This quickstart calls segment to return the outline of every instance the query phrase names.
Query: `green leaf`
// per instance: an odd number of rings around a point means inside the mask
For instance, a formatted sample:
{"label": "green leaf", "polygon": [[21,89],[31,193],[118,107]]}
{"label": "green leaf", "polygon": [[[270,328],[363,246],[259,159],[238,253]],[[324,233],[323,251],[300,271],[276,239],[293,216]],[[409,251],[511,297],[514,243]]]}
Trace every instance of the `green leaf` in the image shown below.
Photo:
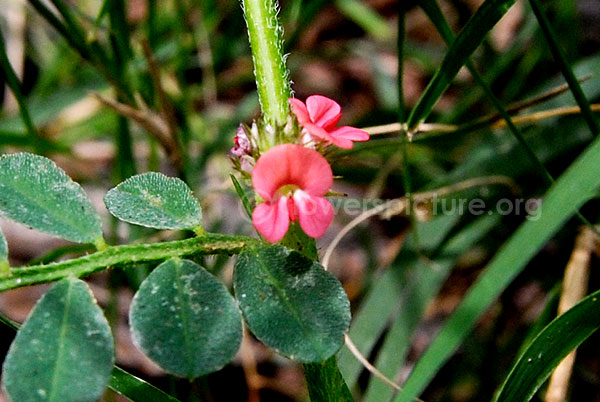
{"label": "green leaf", "polygon": [[496,402],[524,402],[529,401],[551,373],[554,368],[574,349],[600,327],[600,291],[597,291],[584,299],[572,308],[551,322],[532,342],[516,362],[496,398]]}
{"label": "green leaf", "polygon": [[247,323],[255,336],[268,346],[284,355],[301,362],[313,362],[324,361],[335,353],[344,343],[344,335],[349,326],[350,318],[349,301],[340,283],[319,264],[303,256],[299,253],[281,246],[259,246],[246,248],[240,255],[235,265],[234,278],[235,293]]}
{"label": "green leaf", "polygon": [[155,402],[179,402],[179,400],[167,394],[143,380],[114,365],[111,375],[110,381],[108,385],[110,389],[132,401]]}
{"label": "green leaf", "polygon": [[242,324],[241,315],[234,299],[227,290],[225,286],[199,265],[187,260],[172,259],[165,262],[155,269],[142,284],[133,300],[130,312],[130,321],[134,343],[150,358],[167,371],[176,375],[192,379],[215,371],[221,368],[233,358],[240,346],[242,337]]}
{"label": "green leaf", "polygon": [[447,88],[462,66],[466,64],[470,56],[482,42],[487,34],[517,0],[486,0],[469,20],[449,49],[443,61],[409,116],[407,124],[410,129],[414,129],[427,118],[434,106]]}
{"label": "green leaf", "polygon": [[[108,387],[115,392],[133,401],[156,402],[180,402],[175,398],[170,396],[152,385],[141,379],[116,366],[113,366]],[[15,331],[19,330],[20,325],[6,317],[0,313],[0,321],[5,327]]]}
{"label": "green leaf", "polygon": [[123,221],[147,227],[159,229],[194,229],[202,223],[202,213],[200,205],[188,186],[178,178],[171,178],[156,172],[138,174],[128,179],[109,191],[104,199],[106,205],[111,214]]}
{"label": "green leaf", "polygon": [[74,182],[51,160],[41,156],[25,153],[12,154],[0,156],[0,213],[9,218],[38,230],[75,242],[86,243],[92,243],[102,238],[102,231],[99,217],[82,188]]}
{"label": "green leaf", "polygon": [[515,232],[486,268],[442,329],[436,338],[419,361],[395,401],[411,401],[422,391],[444,363],[449,359],[453,352],[468,335],[478,319],[508,285],[525,267],[528,262],[537,252],[584,203],[593,197],[600,183],[600,165],[598,161],[600,154],[600,140],[596,139],[561,176],[549,190],[542,205],[534,218],[527,221]]}
{"label": "green leaf", "polygon": [[38,303],[18,333],[10,348],[3,367],[4,388],[12,401],[78,402],[95,401],[100,398],[107,386],[114,360],[114,346],[110,328],[101,310],[96,303],[90,290],[84,282],[73,278],[63,280],[54,285]]}

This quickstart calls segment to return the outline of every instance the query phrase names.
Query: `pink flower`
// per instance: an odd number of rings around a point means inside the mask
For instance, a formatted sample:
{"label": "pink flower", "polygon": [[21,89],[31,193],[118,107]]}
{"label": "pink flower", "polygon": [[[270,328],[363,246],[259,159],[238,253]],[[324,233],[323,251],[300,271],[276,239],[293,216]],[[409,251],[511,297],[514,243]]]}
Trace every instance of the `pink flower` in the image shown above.
{"label": "pink flower", "polygon": [[293,111],[300,125],[313,136],[329,144],[333,144],[339,147],[348,149],[353,147],[353,141],[367,141],[370,135],[365,131],[349,126],[335,127],[341,117],[341,108],[339,104],[331,99],[320,95],[311,95],[306,100],[306,104],[299,100],[292,98],[288,99]]}
{"label": "pink flower", "polygon": [[283,144],[274,147],[263,154],[257,161],[252,174],[252,182],[256,192],[266,201],[255,208],[252,219],[255,227],[269,242],[276,242],[282,239],[288,230],[289,223],[298,220],[301,227],[308,236],[315,238],[321,237],[332,222],[334,213],[332,204],[324,197],[333,184],[333,174],[330,166],[324,157],[316,151],[299,145],[291,144]]}
{"label": "pink flower", "polygon": [[251,144],[245,129],[241,123],[237,130],[234,138],[234,142],[235,146],[231,149],[231,153],[235,156],[240,157],[244,155],[251,155]]}

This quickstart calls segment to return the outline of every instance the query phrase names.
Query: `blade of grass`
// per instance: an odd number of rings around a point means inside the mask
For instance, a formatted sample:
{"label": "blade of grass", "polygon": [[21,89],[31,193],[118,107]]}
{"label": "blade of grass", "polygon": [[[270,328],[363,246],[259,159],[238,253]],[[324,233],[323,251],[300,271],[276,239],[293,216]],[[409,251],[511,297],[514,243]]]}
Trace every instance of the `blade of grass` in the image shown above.
{"label": "blade of grass", "polygon": [[[353,315],[353,320],[349,335],[363,355],[368,356],[375,346],[377,341],[391,320],[401,301],[404,290],[398,283],[398,277],[403,275],[403,266],[410,266],[415,262],[416,252],[412,245],[413,241],[410,234],[405,245],[392,266],[388,268],[374,279],[372,285],[358,309]],[[421,233],[423,235],[422,248],[435,249],[440,245],[450,230],[457,222],[457,216],[444,216],[422,224]],[[339,363],[340,368],[350,388],[354,388],[358,380],[362,367],[350,351],[345,349],[340,352]]]}
{"label": "blade of grass", "polygon": [[[500,101],[485,82],[472,63],[468,56],[466,59],[466,65],[469,70],[478,84],[484,91],[487,97],[492,103],[506,123],[509,130],[513,135],[527,154],[529,158],[544,176],[549,185],[554,183],[554,178],[532,149],[525,140],[521,132],[512,121],[510,116]],[[436,0],[422,0],[421,5],[432,21],[444,39],[450,46],[454,41],[454,37],[450,28],[438,5]],[[577,216],[583,223],[587,225],[600,235],[594,226],[578,211]],[[578,85],[577,81],[571,71],[572,76]],[[590,106],[588,102],[588,111]]]}
{"label": "blade of grass", "polygon": [[233,173],[230,173],[230,177],[233,184],[236,192],[242,203],[247,214],[250,219],[252,219],[252,207],[249,199],[248,198],[246,193],[241,185]]}
{"label": "blade of grass", "polygon": [[575,99],[581,110],[583,118],[585,119],[591,131],[593,136],[597,136],[600,130],[598,123],[591,110],[590,103],[584,93],[563,50],[559,44],[557,37],[541,5],[538,0],[529,0],[530,4],[542,31],[547,41],[554,59],[560,66],[563,75],[568,84]]}
{"label": "blade of grass", "polygon": [[471,55],[481,43],[487,34],[515,2],[517,0],[486,0],[469,20],[463,29],[452,44],[440,66],[412,111],[407,122],[410,131],[414,131],[428,116],[439,99],[448,87],[455,76]]}
{"label": "blade of grass", "polygon": [[365,3],[357,0],[335,0],[335,4],[339,11],[362,28],[369,34],[375,38],[381,40],[388,39],[393,35],[387,23],[378,13]]}
{"label": "blade of grass", "polygon": [[457,309],[450,317],[436,338],[418,362],[395,402],[408,402],[421,393],[432,378],[470,332],[479,318],[507,286],[525,267],[529,261],[538,251],[583,204],[594,196],[596,190],[600,184],[600,166],[597,162],[600,155],[600,140],[596,139],[571,165],[548,191],[544,201],[540,207],[542,211],[535,220],[529,220],[521,225],[497,254],[469,291]]}
{"label": "blade of grass", "polygon": [[75,35],[72,35],[70,30],[65,25],[56,15],[53,11],[51,11],[41,0],[27,0],[32,7],[55,29],[60,33],[62,37],[66,39],[67,41],[80,55],[83,59],[91,60],[91,55],[86,45],[80,42],[79,38]]}
{"label": "blade of grass", "polygon": [[511,370],[494,401],[499,402],[525,402],[529,401],[559,363],[567,355],[592,334],[600,328],[600,291],[596,291],[588,296],[572,308],[554,320],[536,337],[519,358]]}
{"label": "blade of grass", "polygon": [[169,395],[145,381],[135,376],[116,366],[114,366],[111,375],[110,380],[108,385],[110,389],[132,401],[157,402],[179,402],[179,400]]}
{"label": "blade of grass", "polygon": [[84,30],[70,10],[71,5],[66,3],[62,0],[51,0],[52,3],[59,12],[63,18],[69,35],[83,47],[87,47],[86,40],[85,41],[86,36]]}
{"label": "blade of grass", "polygon": [[[406,118],[406,109],[404,97],[404,88],[403,84],[404,70],[404,55],[406,35],[405,29],[406,15],[406,5],[404,1],[400,0],[397,3],[398,10],[397,43],[397,54],[398,62],[397,81],[398,103],[397,116],[400,123],[404,122]],[[409,141],[407,136],[403,134],[403,140],[401,146],[402,176],[402,180],[405,193],[408,200],[408,214],[410,221],[416,247],[418,248],[419,242],[419,231],[418,222],[413,210],[413,198],[412,193],[413,189],[408,149],[409,147]]]}
{"label": "blade of grass", "polygon": [[[427,306],[436,295],[457,259],[467,250],[477,243],[500,222],[499,215],[486,215],[467,226],[450,239],[432,261],[419,258],[416,264],[406,265],[402,286],[405,290],[397,317],[386,336],[376,361],[375,367],[389,378],[394,378],[402,367],[416,329],[424,313]],[[369,384],[363,402],[370,402],[389,401],[395,392],[390,387],[376,379],[372,378]]]}
{"label": "blade of grass", "polygon": [[5,46],[4,38],[0,29],[0,66],[1,66],[8,85],[15,97],[17,101],[21,118],[26,128],[31,144],[37,152],[42,153],[48,148],[47,140],[43,138],[35,126],[31,118],[25,98],[21,90],[21,85],[17,76],[13,69],[7,54]]}

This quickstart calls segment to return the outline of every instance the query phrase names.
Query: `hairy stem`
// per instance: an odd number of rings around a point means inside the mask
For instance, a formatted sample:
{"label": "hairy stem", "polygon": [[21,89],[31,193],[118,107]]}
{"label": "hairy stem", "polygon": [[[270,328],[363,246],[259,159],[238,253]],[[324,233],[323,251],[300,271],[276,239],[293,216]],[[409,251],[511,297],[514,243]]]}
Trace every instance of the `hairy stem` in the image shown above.
{"label": "hairy stem", "polygon": [[56,263],[15,268],[11,270],[11,275],[0,279],[0,291],[31,285],[55,281],[71,276],[81,277],[115,266],[144,262],[160,261],[172,257],[178,257],[207,254],[237,254],[246,246],[257,243],[258,239],[242,236],[233,236],[217,234],[206,234],[206,235],[184,240],[150,244],[114,246],[99,252],[70,260]]}
{"label": "hairy stem", "polygon": [[261,109],[266,122],[271,124],[282,125],[286,122],[289,108],[287,100],[291,95],[287,71],[283,54],[282,29],[277,20],[277,6],[275,0],[241,0],[245,16],[253,59],[255,76]]}

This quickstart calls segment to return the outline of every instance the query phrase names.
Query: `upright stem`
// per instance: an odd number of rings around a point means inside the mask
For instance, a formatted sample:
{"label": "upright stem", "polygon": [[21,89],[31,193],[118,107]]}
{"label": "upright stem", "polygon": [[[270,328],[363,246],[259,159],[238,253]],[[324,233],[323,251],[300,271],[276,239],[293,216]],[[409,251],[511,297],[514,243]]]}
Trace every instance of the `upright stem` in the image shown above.
{"label": "upright stem", "polygon": [[289,108],[287,100],[291,95],[289,80],[283,53],[282,29],[277,20],[277,6],[275,0],[241,0],[245,16],[252,53],[258,93],[264,119],[267,123],[282,125],[286,123]]}

